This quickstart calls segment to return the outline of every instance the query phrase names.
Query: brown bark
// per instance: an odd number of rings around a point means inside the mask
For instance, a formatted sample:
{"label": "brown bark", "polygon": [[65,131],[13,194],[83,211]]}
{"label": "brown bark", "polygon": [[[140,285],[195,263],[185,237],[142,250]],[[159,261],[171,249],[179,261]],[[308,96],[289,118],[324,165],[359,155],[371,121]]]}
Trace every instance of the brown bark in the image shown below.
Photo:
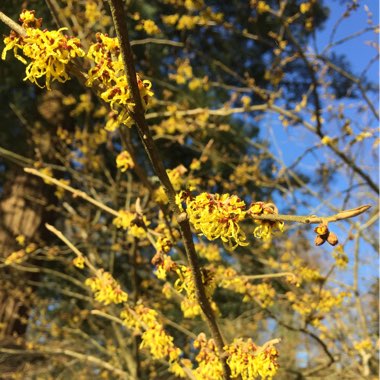
{"label": "brown bark", "polygon": [[[24,235],[27,242],[40,242],[42,222],[46,222],[46,207],[48,200],[47,186],[42,182],[24,173],[19,169],[11,170],[13,178],[9,176],[4,188],[4,194],[0,203],[0,256],[2,260],[13,252],[19,250],[20,246],[15,239],[19,235]],[[26,282],[31,277],[24,272],[20,272],[10,267],[5,266],[0,269],[0,346],[16,344],[18,337],[22,337],[26,331],[31,298],[28,294],[25,298]]]}

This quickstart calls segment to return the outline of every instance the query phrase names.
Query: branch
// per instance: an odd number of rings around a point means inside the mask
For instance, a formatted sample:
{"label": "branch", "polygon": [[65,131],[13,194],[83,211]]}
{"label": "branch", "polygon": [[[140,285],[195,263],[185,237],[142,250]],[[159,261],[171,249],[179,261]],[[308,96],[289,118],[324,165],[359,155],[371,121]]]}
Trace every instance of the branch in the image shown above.
{"label": "branch", "polygon": [[314,224],[334,222],[351,218],[359,215],[367,211],[371,206],[369,205],[364,205],[353,209],[345,210],[333,215],[325,217],[320,217],[313,215],[307,216],[291,215],[273,214],[263,215],[259,215],[251,214],[251,219],[274,221],[279,221],[294,222],[306,224]]}
{"label": "branch", "polygon": [[155,44],[159,44],[168,45],[176,47],[184,47],[184,43],[170,40],[166,39],[154,38],[146,38],[144,39],[134,40],[130,41],[130,45],[133,46],[138,45],[142,45],[150,43]]}
{"label": "branch", "polygon": [[362,82],[361,78],[359,78],[348,72],[342,68],[336,65],[327,58],[321,55],[317,55],[316,58],[320,59],[323,62],[328,66],[339,74],[352,82],[357,85],[362,95],[368,106],[374,115],[379,121],[380,117],[377,111],[375,107],[369,98],[362,84]]}
{"label": "branch", "polygon": [[274,273],[258,275],[244,275],[239,277],[249,280],[264,279],[272,278],[287,277],[292,277],[292,279],[296,280],[296,277],[294,273],[290,272],[282,272],[278,273]]}
{"label": "branch", "polygon": [[[283,18],[280,18],[284,25],[285,30],[289,39],[294,45],[305,64],[309,72],[312,83],[312,89],[314,104],[314,108],[316,120],[316,126],[315,133],[322,139],[325,135],[322,130],[321,111],[321,104],[318,92],[318,87],[319,85],[314,68],[307,58],[302,47],[293,35],[289,27],[285,22]],[[332,144],[326,145],[349,166],[353,169],[353,171],[360,175],[377,194],[380,194],[380,189],[372,179],[352,160]],[[359,80],[359,83],[354,81],[358,86],[364,98],[374,114],[379,120],[379,116],[365,93],[364,89]]]}
{"label": "branch", "polygon": [[1,21],[21,36],[26,36],[26,32],[22,27],[7,16],[2,12],[0,10],[0,21]]}
{"label": "branch", "polygon": [[60,231],[53,226],[47,223],[45,223],[45,227],[67,245],[75,254],[78,258],[83,258],[88,268],[95,274],[97,273],[97,270],[87,258],[83,255],[81,251],[79,251],[71,241]]}
{"label": "branch", "polygon": [[189,221],[184,217],[175,201],[175,192],[167,174],[164,165],[145,119],[145,112],[141,100],[140,93],[137,82],[132,50],[129,39],[125,13],[122,0],[111,0],[109,3],[116,32],[120,45],[122,59],[127,80],[135,105],[133,111],[129,111],[136,125],[140,137],[153,168],[161,183],[169,200],[170,205],[177,219],[183,240],[192,274],[195,287],[197,300],[203,312],[218,350],[223,368],[223,376],[225,380],[230,379],[230,370],[227,364],[226,359],[223,355],[225,343],[214,315],[210,302],[207,297],[202,279],[201,267],[195,249]]}
{"label": "branch", "polygon": [[94,199],[84,192],[80,190],[74,188],[52,177],[42,173],[35,169],[31,168],[24,168],[25,172],[39,177],[45,180],[49,184],[51,183],[68,191],[72,193],[74,197],[80,197],[88,202],[93,204],[97,207],[115,216],[119,215],[118,211],[115,210]]}
{"label": "branch", "polygon": [[[357,174],[361,177],[372,190],[378,194],[380,194],[380,190],[378,185],[372,180],[370,176],[366,173],[349,157],[344,153],[337,148],[334,144],[329,144],[325,146],[330,149],[339,157]],[[276,112],[293,120],[294,121],[303,125],[310,131],[318,135],[321,139],[325,136],[323,133],[319,135],[315,127],[293,111],[287,110],[273,104],[271,104],[268,109],[274,112]]]}
{"label": "branch", "polygon": [[51,347],[45,348],[41,347],[36,350],[20,350],[16,349],[0,348],[0,353],[16,355],[63,355],[78,359],[78,360],[91,363],[103,368],[122,377],[120,378],[131,380],[131,379],[128,373],[120,369],[115,367],[109,363],[102,360],[94,356],[80,353],[72,350],[56,348]]}

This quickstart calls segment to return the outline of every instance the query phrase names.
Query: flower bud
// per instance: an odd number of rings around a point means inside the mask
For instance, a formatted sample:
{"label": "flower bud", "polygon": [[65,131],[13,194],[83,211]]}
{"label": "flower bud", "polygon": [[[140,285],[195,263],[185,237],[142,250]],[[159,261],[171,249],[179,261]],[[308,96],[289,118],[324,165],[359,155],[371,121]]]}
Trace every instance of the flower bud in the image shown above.
{"label": "flower bud", "polygon": [[321,223],[313,231],[319,235],[323,235],[322,236],[330,234],[328,229],[327,224]]}
{"label": "flower bud", "polygon": [[315,241],[314,241],[316,246],[320,246],[320,245],[324,244],[325,240],[326,242],[326,237],[320,236],[322,235],[318,235],[315,237]]}
{"label": "flower bud", "polygon": [[328,243],[333,246],[337,245],[338,243],[338,238],[336,234],[332,232],[330,232],[327,238]]}

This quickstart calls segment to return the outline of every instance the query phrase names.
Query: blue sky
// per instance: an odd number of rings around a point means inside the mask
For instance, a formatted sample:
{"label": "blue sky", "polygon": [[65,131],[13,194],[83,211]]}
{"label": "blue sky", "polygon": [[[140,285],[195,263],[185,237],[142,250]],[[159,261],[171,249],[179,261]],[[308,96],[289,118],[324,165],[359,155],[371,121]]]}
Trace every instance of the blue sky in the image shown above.
{"label": "blue sky", "polygon": [[[276,156],[281,158],[286,166],[291,165],[308,147],[319,144],[319,139],[301,127],[289,127],[285,129],[278,120],[278,116],[268,113],[261,122],[260,135],[271,142],[271,150]],[[376,57],[377,51],[373,45],[378,43],[378,36],[372,31],[360,35],[339,46],[335,46],[332,50],[336,53],[345,55],[350,63],[353,74],[359,76],[372,58]],[[367,22],[368,15],[363,4],[367,4],[369,10],[372,14],[373,25],[379,25],[379,2],[375,0],[370,0],[366,2],[359,1],[359,8],[351,13],[350,17],[343,20],[336,31],[334,41],[338,41],[369,26]],[[324,28],[316,33],[316,42],[320,53],[328,44],[333,27],[346,10],[347,2],[335,1],[325,1],[331,12]],[[361,289],[365,289],[368,284],[378,273],[376,252],[361,239],[361,255],[365,257],[360,266]],[[322,197],[338,208],[342,208],[344,195],[342,192],[348,187],[346,171],[341,176],[337,176],[329,191]],[[378,165],[372,156],[373,152],[372,141],[361,150],[361,155],[354,156],[356,163],[370,173],[373,180],[378,180]],[[318,163],[331,159],[340,161],[329,149],[324,149],[317,154],[324,157],[316,157],[310,154],[305,157],[297,168],[303,172],[312,176]],[[297,195],[297,213],[314,213],[320,215],[331,214],[330,210],[322,205],[317,198],[308,198],[306,205],[302,205],[303,195]],[[358,116],[356,106],[350,110],[347,106],[344,112],[346,117],[351,118],[356,132],[367,127],[376,128],[378,122],[373,116],[368,119],[362,119],[362,115]],[[345,247],[350,259],[349,269],[340,273],[340,277],[349,284],[352,283],[352,264],[353,243],[348,243]],[[347,222],[334,223],[332,230],[336,232],[342,242],[348,237]],[[378,84],[379,78],[379,64],[377,59],[367,73],[368,79]],[[359,206],[356,202],[375,204],[376,200],[363,192],[363,196],[354,198],[347,208]],[[323,131],[333,137],[340,133],[335,124],[326,122],[323,126]],[[324,247],[318,250],[322,258],[331,261],[331,253],[334,247]],[[345,105],[359,103],[363,100],[359,99],[340,100],[330,103],[336,108],[341,102]],[[362,223],[368,221],[370,213],[356,219]],[[378,106],[378,96],[372,93],[371,97],[375,106]],[[287,201],[290,205],[294,200],[289,193]],[[278,204],[280,209],[287,206]],[[313,236],[311,228],[309,236]]]}
{"label": "blue sky", "polygon": [[[370,59],[376,55],[375,49],[366,44],[367,41],[378,42],[373,32],[369,32],[355,38],[344,44],[334,47],[334,50],[338,53],[345,54],[352,65],[353,70],[355,74],[361,73]],[[359,8],[351,13],[350,17],[343,20],[336,32],[334,40],[337,41],[355,32],[364,28],[367,24],[368,15],[364,8],[366,4],[372,15],[373,25],[379,25],[379,0],[368,0],[366,1],[359,1]],[[337,0],[330,1],[325,1],[325,3],[330,9],[330,15],[322,32],[318,32],[317,41],[319,48],[323,48],[328,43],[331,32],[334,26],[348,6]],[[371,80],[378,82],[379,76],[379,64],[378,60],[371,68],[368,73]]]}

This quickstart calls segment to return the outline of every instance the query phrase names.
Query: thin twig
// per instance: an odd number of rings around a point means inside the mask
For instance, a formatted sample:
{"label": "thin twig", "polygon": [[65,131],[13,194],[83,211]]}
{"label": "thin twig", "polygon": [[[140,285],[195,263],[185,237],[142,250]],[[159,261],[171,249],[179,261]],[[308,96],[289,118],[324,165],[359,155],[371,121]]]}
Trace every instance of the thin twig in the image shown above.
{"label": "thin twig", "polygon": [[1,21],[8,26],[14,31],[20,35],[21,36],[26,36],[26,32],[22,27],[7,16],[2,12],[0,10],[0,21]]}
{"label": "thin twig", "polygon": [[64,234],[53,226],[47,223],[45,223],[45,227],[62,241],[76,254],[78,258],[83,258],[86,265],[95,275],[97,273],[97,269],[92,265],[91,261],[87,259],[79,249],[72,243],[71,242]]}
{"label": "thin twig", "polygon": [[341,211],[336,214],[329,216],[325,217],[321,217],[313,215],[307,216],[293,215],[271,214],[263,215],[259,215],[251,214],[251,219],[274,221],[279,221],[294,222],[306,224],[313,224],[334,222],[347,219],[358,216],[368,210],[372,205],[364,205],[356,208],[347,210]]}
{"label": "thin twig", "polygon": [[184,47],[184,43],[166,39],[154,38],[144,38],[146,39],[132,40],[130,42],[131,46],[142,45],[150,43],[155,44],[160,44],[172,46],[177,47]]}
{"label": "thin twig", "polygon": [[285,277],[291,277],[294,279],[296,279],[296,277],[294,273],[290,272],[283,272],[279,273],[266,274],[258,275],[244,275],[239,277],[249,280],[264,279],[272,278]]}
{"label": "thin twig", "polygon": [[30,168],[24,168],[25,172],[39,177],[45,180],[49,184],[51,183],[68,191],[72,193],[74,197],[79,197],[93,204],[97,207],[115,216],[119,215],[118,211],[116,211],[91,197],[83,191],[76,189],[52,177],[40,172],[36,169]]}
{"label": "thin twig", "polygon": [[124,379],[131,379],[128,373],[120,369],[115,367],[109,363],[91,355],[85,354],[80,353],[72,350],[55,348],[50,346],[47,348],[40,347],[35,350],[24,350],[4,348],[0,348],[0,353],[6,354],[19,355],[63,355],[78,359],[78,360],[96,365],[122,377]]}

